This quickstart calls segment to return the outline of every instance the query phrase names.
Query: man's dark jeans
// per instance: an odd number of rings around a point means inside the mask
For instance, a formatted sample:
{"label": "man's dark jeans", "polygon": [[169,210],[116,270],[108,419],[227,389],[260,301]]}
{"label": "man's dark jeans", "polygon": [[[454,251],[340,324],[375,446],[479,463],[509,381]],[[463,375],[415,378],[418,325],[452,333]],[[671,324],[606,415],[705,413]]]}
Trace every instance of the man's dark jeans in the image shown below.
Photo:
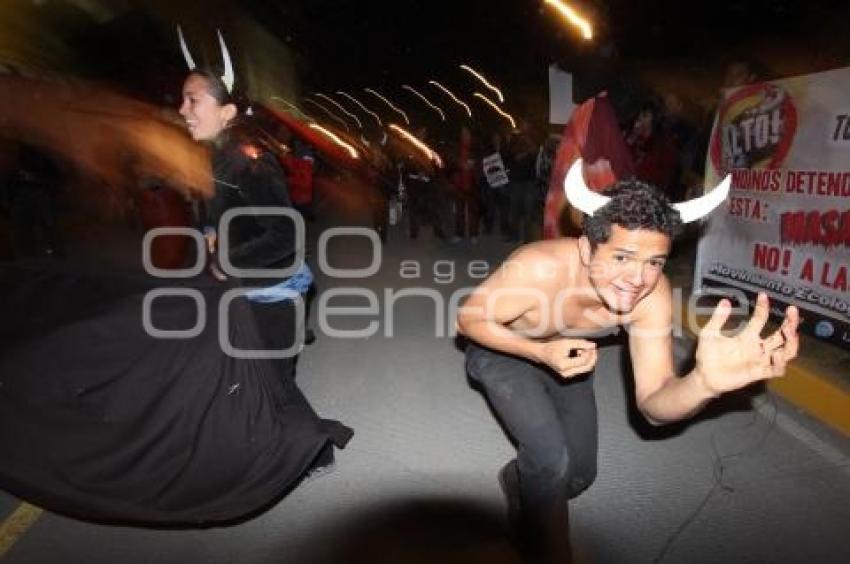
{"label": "man's dark jeans", "polygon": [[534,521],[543,520],[556,505],[576,496],[589,487],[596,477],[598,441],[597,412],[592,378],[588,375],[565,380],[546,367],[517,357],[503,354],[469,343],[466,352],[466,365],[470,377],[480,384],[493,409],[516,446],[521,508],[523,516]]}

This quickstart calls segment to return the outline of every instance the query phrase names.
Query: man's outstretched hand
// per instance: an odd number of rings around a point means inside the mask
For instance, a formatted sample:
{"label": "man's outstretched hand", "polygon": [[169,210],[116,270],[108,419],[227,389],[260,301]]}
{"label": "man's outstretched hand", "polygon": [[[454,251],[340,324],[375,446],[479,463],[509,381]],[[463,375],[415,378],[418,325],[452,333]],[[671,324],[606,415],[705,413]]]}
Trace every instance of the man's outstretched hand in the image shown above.
{"label": "man's outstretched hand", "polygon": [[700,332],[696,357],[696,376],[709,393],[716,395],[741,388],[754,382],[784,375],[788,362],[797,356],[799,345],[798,329],[799,313],[795,306],[789,306],[780,328],[765,338],[760,336],[769,316],[769,301],[765,293],[759,293],[753,315],[743,330],[734,337],[723,336],[720,331],[732,312],[729,300],[722,300],[715,309],[709,321]]}

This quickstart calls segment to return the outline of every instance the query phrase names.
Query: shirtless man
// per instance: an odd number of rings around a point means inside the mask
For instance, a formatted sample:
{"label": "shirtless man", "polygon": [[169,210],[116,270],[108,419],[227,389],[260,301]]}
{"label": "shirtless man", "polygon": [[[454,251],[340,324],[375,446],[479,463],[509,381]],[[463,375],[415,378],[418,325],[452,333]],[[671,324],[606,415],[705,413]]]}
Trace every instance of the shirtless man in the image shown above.
{"label": "shirtless man", "polygon": [[570,170],[565,184],[571,204],[586,213],[581,237],[534,242],[518,249],[503,266],[480,285],[458,313],[458,328],[470,341],[466,354],[468,374],[478,383],[517,447],[517,458],[500,471],[500,481],[507,492],[520,547],[534,561],[569,562],[567,499],[577,496],[595,480],[597,451],[597,413],[590,374],[598,361],[596,343],[588,336],[619,325],[627,328],[637,404],[644,416],[656,425],[691,417],[713,398],[760,380],[782,376],[788,362],[797,356],[799,315],[795,307],[789,307],[780,329],[763,339],[760,334],[769,316],[767,295],[759,294],[753,315],[741,332],[730,338],[720,332],[732,309],[728,300],[722,300],[699,335],[695,368],[682,378],[675,375],[671,336],[673,311],[671,287],[662,270],[682,221],[701,217],[726,197],[703,196],[703,210],[670,205],[660,191],[637,181],[620,182],[605,194],[609,199],[588,191],[581,176],[581,161]]}

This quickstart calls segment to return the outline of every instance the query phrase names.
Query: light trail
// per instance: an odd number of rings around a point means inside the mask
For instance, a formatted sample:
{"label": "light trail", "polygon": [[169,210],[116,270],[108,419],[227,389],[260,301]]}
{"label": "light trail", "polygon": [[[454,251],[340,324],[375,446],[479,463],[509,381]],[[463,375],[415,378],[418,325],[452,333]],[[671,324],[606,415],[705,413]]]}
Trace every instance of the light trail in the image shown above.
{"label": "light trail", "polygon": [[584,18],[572,7],[559,0],[544,0],[544,4],[547,4],[551,6],[563,16],[567,19],[569,23],[577,27],[581,32],[583,37],[587,40],[591,40],[593,37],[593,32],[590,23]]}
{"label": "light trail", "polygon": [[365,112],[372,116],[376,121],[380,127],[384,126],[378,114],[374,111],[370,110],[363,104],[358,100],[349,94],[343,91],[337,91],[336,93],[340,95],[345,97],[353,102],[361,108]]}
{"label": "light trail", "polygon": [[504,103],[504,98],[501,91],[495,86],[489,82],[478,72],[469,66],[464,64],[459,66],[460,68],[467,71],[477,78],[481,82],[489,89],[494,92],[498,96],[500,103]]}
{"label": "light trail", "polygon": [[271,98],[270,99],[278,101],[287,106],[293,109],[298,112],[300,112],[300,109],[292,103],[285,99],[279,96],[271,96]]}
{"label": "light trail", "polygon": [[509,114],[503,110],[495,103],[479,92],[475,92],[473,95],[480,98],[502,116],[509,120],[511,124],[514,129],[516,128],[516,123],[513,117]]}
{"label": "light trail", "polygon": [[389,129],[395,132],[422,152],[439,167],[442,168],[443,163],[439,155],[432,149],[414,135],[396,124],[390,124]]}
{"label": "light trail", "polygon": [[401,87],[411,92],[417,96],[425,103],[437,112],[438,112],[441,117],[442,121],[445,121],[445,115],[442,109],[433,103],[427,98],[419,92],[412,87],[406,84]]}
{"label": "light trail", "polygon": [[359,154],[355,148],[341,139],[341,138],[329,130],[315,123],[310,123],[309,127],[321,132],[339,146],[347,150],[353,159],[359,159]]}
{"label": "light trail", "polygon": [[406,124],[410,126],[410,122],[408,118],[407,114],[393,104],[386,98],[382,95],[376,91],[370,88],[365,88],[364,91],[373,95],[380,99],[396,112],[400,114],[404,119]]}
{"label": "light trail", "polygon": [[351,112],[350,112],[335,100],[326,95],[319,93],[314,93],[315,95],[324,99],[332,103],[338,108],[345,114],[354,120],[360,129],[362,129],[362,124],[357,116]]}
{"label": "light trail", "polygon": [[447,88],[435,80],[432,80],[428,83],[435,86],[444,92],[450,97],[458,104],[462,106],[466,111],[469,117],[472,117],[471,109],[468,105],[461,100],[453,93]]}
{"label": "light trail", "polygon": [[305,112],[292,103],[285,99],[281,97],[277,96],[271,96],[269,100],[277,101],[288,107],[292,108],[292,109],[296,115],[305,117],[306,118],[311,117]]}
{"label": "light trail", "polygon": [[346,131],[350,130],[348,123],[343,119],[338,116],[322,104],[310,98],[305,97],[304,101],[312,104],[320,108],[332,118],[342,124]]}

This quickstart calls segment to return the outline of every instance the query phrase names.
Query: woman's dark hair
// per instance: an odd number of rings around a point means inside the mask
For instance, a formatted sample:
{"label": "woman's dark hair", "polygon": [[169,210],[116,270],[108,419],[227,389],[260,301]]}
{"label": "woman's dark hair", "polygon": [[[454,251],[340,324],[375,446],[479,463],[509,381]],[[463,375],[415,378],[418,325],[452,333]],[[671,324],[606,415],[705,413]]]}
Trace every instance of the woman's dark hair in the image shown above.
{"label": "woman's dark hair", "polygon": [[216,73],[210,70],[196,68],[189,73],[193,74],[206,80],[208,87],[208,91],[213,98],[221,105],[230,104],[234,104],[241,114],[242,109],[245,104],[237,89],[234,88],[234,93],[229,93],[221,77]]}
{"label": "woman's dark hair", "polygon": [[617,182],[610,190],[606,191],[604,195],[610,197],[610,201],[600,208],[591,216],[584,216],[583,232],[593,247],[610,239],[612,231],[612,225],[616,224],[628,230],[647,230],[662,233],[673,239],[682,231],[682,221],[678,211],[671,207],[669,200],[662,192],[653,186],[634,179]]}

